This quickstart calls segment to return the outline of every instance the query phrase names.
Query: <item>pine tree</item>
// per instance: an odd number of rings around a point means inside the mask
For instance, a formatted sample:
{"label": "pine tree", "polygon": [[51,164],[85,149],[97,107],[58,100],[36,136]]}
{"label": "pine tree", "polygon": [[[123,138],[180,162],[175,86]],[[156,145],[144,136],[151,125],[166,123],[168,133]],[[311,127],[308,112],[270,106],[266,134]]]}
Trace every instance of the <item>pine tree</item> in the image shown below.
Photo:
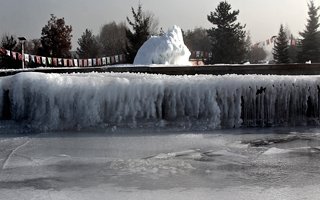
{"label": "pine tree", "polygon": [[301,51],[299,53],[298,58],[299,62],[303,63],[310,60],[310,61],[315,62],[320,62],[320,40],[319,33],[318,29],[320,25],[319,22],[319,14],[318,16],[319,7],[316,7],[313,1],[310,1],[309,5],[308,3],[309,10],[308,12],[309,18],[307,22],[306,29],[302,32],[300,34],[302,38],[300,47]]}
{"label": "pine tree", "polygon": [[136,55],[138,51],[145,41],[149,38],[150,34],[150,29],[151,21],[150,16],[147,16],[143,13],[141,4],[140,3],[136,12],[132,6],[133,21],[131,21],[127,16],[127,21],[132,28],[132,32],[130,29],[127,29],[126,34],[128,41],[127,47],[126,47],[128,55],[128,60],[131,64],[133,62]]}
{"label": "pine tree", "polygon": [[231,11],[231,5],[224,1],[219,3],[218,7],[212,12],[208,16],[208,20],[215,26],[207,31],[210,37],[212,42],[212,50],[213,58],[212,63],[239,63],[245,61],[246,49],[245,41],[246,33],[243,29],[246,27],[236,22],[240,10]]}
{"label": "pine tree", "polygon": [[99,46],[95,36],[94,36],[90,30],[86,29],[82,36],[78,40],[79,47],[77,49],[77,54],[78,54],[80,58],[94,58],[98,56],[99,54]]}
{"label": "pine tree", "polygon": [[43,56],[63,57],[69,57],[71,56],[70,52],[71,48],[71,40],[72,36],[71,34],[72,30],[71,26],[65,24],[65,22],[64,18],[58,18],[52,14],[51,13],[51,18],[48,22],[48,24],[43,27],[42,32],[41,40],[42,46],[42,52]]}
{"label": "pine tree", "polygon": [[281,24],[278,36],[275,42],[273,50],[273,54],[275,62],[279,64],[288,63],[289,63],[289,55],[288,51],[289,47],[288,42],[289,42],[285,31],[283,25]]}

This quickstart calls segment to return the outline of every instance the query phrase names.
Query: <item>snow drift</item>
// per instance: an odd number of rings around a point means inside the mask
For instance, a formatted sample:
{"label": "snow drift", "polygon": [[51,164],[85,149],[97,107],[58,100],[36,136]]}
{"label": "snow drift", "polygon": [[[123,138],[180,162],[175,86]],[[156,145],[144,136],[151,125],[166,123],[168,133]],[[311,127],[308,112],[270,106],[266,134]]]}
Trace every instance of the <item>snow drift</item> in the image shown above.
{"label": "snow drift", "polygon": [[189,50],[184,43],[181,29],[177,26],[175,26],[165,34],[161,36],[153,36],[145,42],[139,50],[135,58],[134,63],[136,65],[142,64],[145,65],[155,64],[178,65],[190,65],[189,58],[191,54]]}
{"label": "snow drift", "polygon": [[[185,76],[176,76],[141,74],[98,73],[84,74],[45,74],[29,72],[31,73],[21,73],[10,77],[0,78],[0,118],[3,113],[1,110],[10,105],[11,116],[14,120],[27,123],[34,127],[45,130],[55,130],[78,129],[92,127],[105,127],[120,126],[141,127],[148,126],[155,127],[176,126],[174,127],[207,129],[257,126],[266,126],[319,124],[320,111],[319,104],[320,76],[273,76],[251,75],[242,76],[238,75],[215,76],[209,75]],[[3,101],[10,98],[10,104]]]}

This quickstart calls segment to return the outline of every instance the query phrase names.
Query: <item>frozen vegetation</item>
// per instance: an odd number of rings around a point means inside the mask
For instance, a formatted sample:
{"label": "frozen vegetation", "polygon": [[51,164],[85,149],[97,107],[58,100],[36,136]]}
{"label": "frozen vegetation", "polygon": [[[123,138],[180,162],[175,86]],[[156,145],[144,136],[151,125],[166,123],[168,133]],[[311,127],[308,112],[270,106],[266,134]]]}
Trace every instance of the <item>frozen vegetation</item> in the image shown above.
{"label": "frozen vegetation", "polygon": [[[320,76],[288,76],[236,75],[214,76],[208,75],[186,76],[175,76],[140,74],[97,73],[85,74],[46,74],[30,72],[0,79],[1,96],[6,95],[8,96],[0,98],[0,109],[10,105],[11,115],[15,121],[24,122],[35,128],[42,130],[75,130],[92,127],[109,127],[118,126],[141,127],[175,127],[185,129],[199,129],[203,130],[221,128],[260,126],[314,125],[319,123],[319,94]],[[4,105],[4,99],[10,99],[9,104]],[[4,113],[0,110],[0,115]]]}
{"label": "frozen vegetation", "polygon": [[184,43],[181,29],[177,26],[175,26],[166,33],[160,36],[153,36],[145,42],[139,50],[136,56],[134,61],[134,65],[148,65],[154,64],[177,65],[190,65],[189,58],[191,54],[189,50]]}

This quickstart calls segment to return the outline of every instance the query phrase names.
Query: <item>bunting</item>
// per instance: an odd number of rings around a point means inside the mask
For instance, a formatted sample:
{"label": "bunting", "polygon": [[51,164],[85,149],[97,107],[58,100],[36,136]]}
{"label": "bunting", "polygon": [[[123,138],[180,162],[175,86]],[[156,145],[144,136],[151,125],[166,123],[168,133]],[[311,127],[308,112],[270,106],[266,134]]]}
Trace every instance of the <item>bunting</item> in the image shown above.
{"label": "bunting", "polygon": [[10,57],[15,60],[19,60],[28,63],[32,64],[32,63],[44,66],[48,66],[49,67],[51,66],[56,67],[60,66],[67,67],[84,67],[101,66],[115,64],[122,63],[126,62],[125,55],[118,55],[106,57],[82,59],[70,58],[58,58],[35,55],[24,53],[26,54],[22,54],[18,52],[8,50],[4,48],[0,48],[0,55],[2,56],[6,56]]}
{"label": "bunting", "polygon": [[41,64],[41,57],[40,56],[36,56],[36,62],[37,64]]}
{"label": "bunting", "polygon": [[79,60],[75,59],[72,61],[74,62],[74,66],[77,67],[78,67],[78,61]]}
{"label": "bunting", "polygon": [[72,59],[68,59],[69,65],[69,67],[73,67],[73,60]]}
{"label": "bunting", "polygon": [[23,60],[22,55],[21,53],[17,53],[18,60],[22,61]]}
{"label": "bunting", "polygon": [[58,59],[57,58],[53,58],[52,61],[52,62],[54,66],[58,66]]}
{"label": "bunting", "polygon": [[47,65],[46,58],[47,57],[41,57],[42,63],[43,65]]}
{"label": "bunting", "polygon": [[48,62],[48,65],[52,65],[52,58],[50,57],[47,58]]}
{"label": "bunting", "polygon": [[[272,36],[271,38],[266,40],[267,41],[258,42],[253,46],[257,46],[261,48],[266,46],[273,45],[277,39],[277,36]],[[294,39],[291,35],[291,37],[288,41],[288,45],[295,46],[296,46],[297,42],[296,39]]]}
{"label": "bunting", "polygon": [[24,54],[24,60],[25,62],[29,62],[29,54]]}
{"label": "bunting", "polygon": [[29,57],[31,58],[31,62],[35,63],[35,57],[36,56],[32,55]]}
{"label": "bunting", "polygon": [[79,67],[83,67],[83,60],[81,58],[79,61]]}
{"label": "bunting", "polygon": [[12,53],[12,57],[15,61],[17,59],[16,56],[16,52],[12,52],[11,55]]}
{"label": "bunting", "polygon": [[88,66],[91,67],[92,65],[92,59],[88,59]]}
{"label": "bunting", "polygon": [[62,66],[63,65],[62,60],[62,58],[58,58],[58,66]]}
{"label": "bunting", "polygon": [[6,50],[4,48],[0,48],[0,55],[6,55]]}
{"label": "bunting", "polygon": [[67,67],[68,65],[68,59],[63,59],[63,66]]}

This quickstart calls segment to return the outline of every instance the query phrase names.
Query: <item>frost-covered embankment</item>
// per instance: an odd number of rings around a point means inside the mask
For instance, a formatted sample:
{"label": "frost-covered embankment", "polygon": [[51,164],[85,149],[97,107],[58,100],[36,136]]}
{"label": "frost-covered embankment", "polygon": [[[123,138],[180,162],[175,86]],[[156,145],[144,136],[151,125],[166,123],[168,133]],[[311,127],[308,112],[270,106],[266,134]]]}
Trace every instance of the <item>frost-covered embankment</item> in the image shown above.
{"label": "frost-covered embankment", "polygon": [[21,73],[14,76],[0,78],[0,117],[4,117],[5,110],[10,106],[10,117],[17,121],[25,122],[36,128],[43,130],[58,130],[75,129],[91,127],[120,126],[174,126],[188,128],[212,129],[217,128],[249,126],[289,125],[296,125],[315,124],[319,123],[319,94],[320,76],[267,76],[251,75],[241,76],[237,75],[211,76],[202,75],[194,76],[168,76],[164,75],[104,73],[98,74],[75,74],[71,75],[63,74]]}

